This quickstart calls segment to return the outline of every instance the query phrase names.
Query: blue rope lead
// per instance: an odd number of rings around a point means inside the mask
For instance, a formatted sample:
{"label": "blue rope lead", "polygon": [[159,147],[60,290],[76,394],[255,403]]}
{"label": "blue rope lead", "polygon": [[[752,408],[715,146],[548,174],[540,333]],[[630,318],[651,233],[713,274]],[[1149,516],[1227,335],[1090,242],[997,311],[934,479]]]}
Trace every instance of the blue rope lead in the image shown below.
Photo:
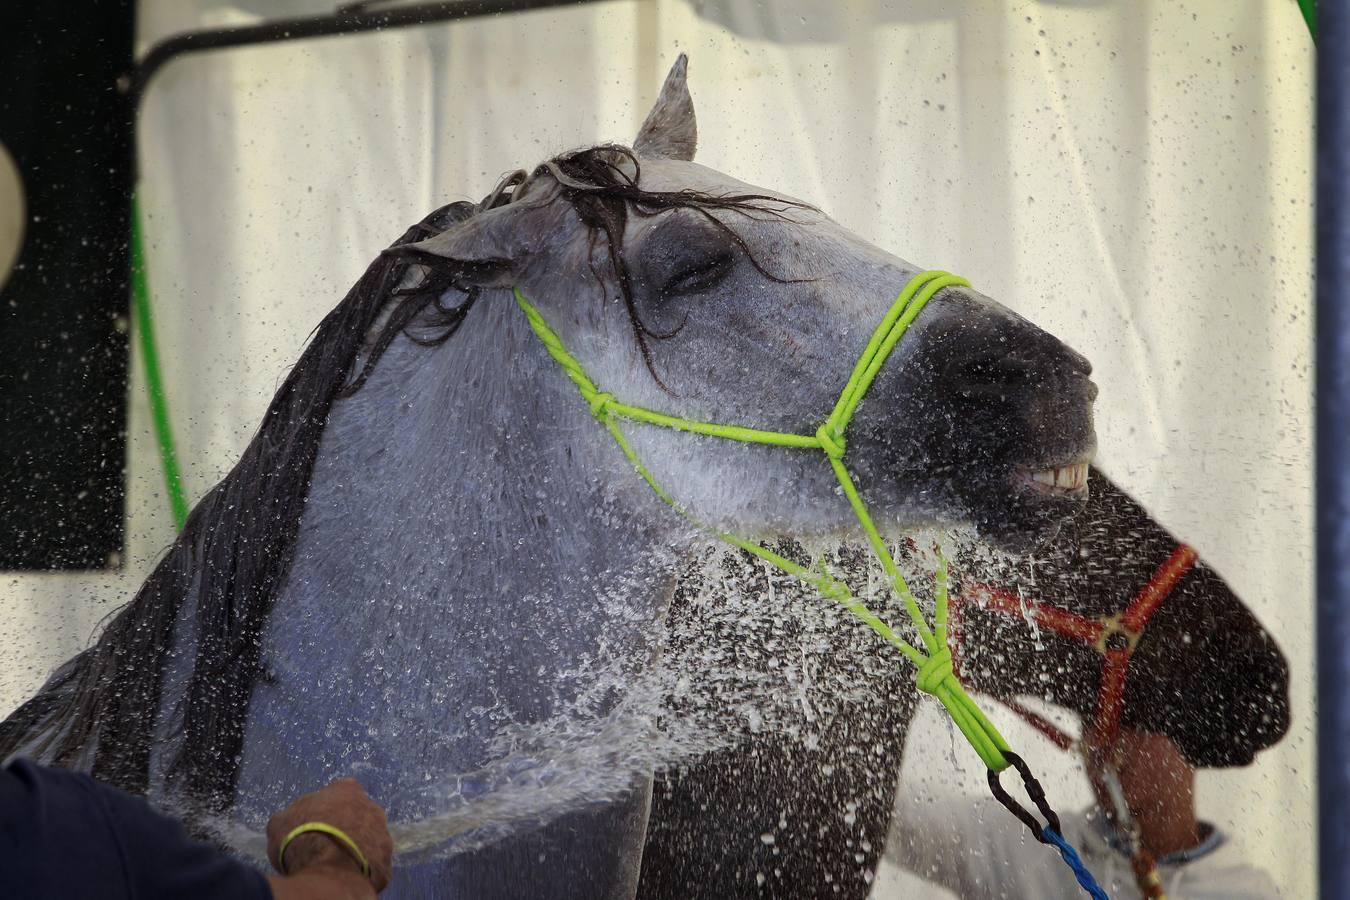
{"label": "blue rope lead", "polygon": [[1025,761],[1015,753],[1005,750],[1004,755],[1008,763],[1021,776],[1025,790],[1048,824],[1044,827],[1040,826],[1034,815],[1004,790],[999,779],[999,772],[991,768],[988,772],[988,783],[993,795],[1002,805],[1027,826],[1032,833],[1040,842],[1054,845],[1067,865],[1072,869],[1079,884],[1094,900],[1110,900],[1081,860],[1076,851],[1062,835],[1059,817],[1049,803],[1044,790]]}
{"label": "blue rope lead", "polygon": [[1044,839],[1055,846],[1067,865],[1072,869],[1079,884],[1094,900],[1109,900],[1108,894],[1098,885],[1093,876],[1082,861],[1073,846],[1060,834],[1050,827],[1046,827],[1042,833]]}

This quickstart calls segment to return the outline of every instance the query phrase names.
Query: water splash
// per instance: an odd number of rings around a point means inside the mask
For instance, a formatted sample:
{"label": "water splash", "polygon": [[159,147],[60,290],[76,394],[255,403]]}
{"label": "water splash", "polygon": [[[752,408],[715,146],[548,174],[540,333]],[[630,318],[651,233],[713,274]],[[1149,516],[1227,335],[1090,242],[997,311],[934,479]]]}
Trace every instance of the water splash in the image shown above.
{"label": "water splash", "polygon": [[[442,775],[389,800],[402,814],[389,826],[402,863],[439,859],[482,848],[506,837],[539,828],[565,814],[617,800],[655,772],[677,767],[736,742],[742,735],[773,730],[809,747],[900,671],[909,680],[908,663],[847,614],[792,578],[747,554],[718,547],[704,551],[682,578],[655,645],[665,649],[639,672],[617,659],[596,661],[566,675],[570,683],[586,685],[560,714],[540,722],[502,726],[491,747],[495,762],[476,771]],[[907,622],[879,567],[864,548],[784,543],[773,548],[809,566],[821,560],[875,611],[899,628]],[[255,823],[217,817],[198,823],[218,840],[251,858],[265,859],[266,839]],[[930,605],[933,536],[920,536],[898,548],[905,575],[924,605]],[[958,556],[974,545],[963,539],[954,548]]]}

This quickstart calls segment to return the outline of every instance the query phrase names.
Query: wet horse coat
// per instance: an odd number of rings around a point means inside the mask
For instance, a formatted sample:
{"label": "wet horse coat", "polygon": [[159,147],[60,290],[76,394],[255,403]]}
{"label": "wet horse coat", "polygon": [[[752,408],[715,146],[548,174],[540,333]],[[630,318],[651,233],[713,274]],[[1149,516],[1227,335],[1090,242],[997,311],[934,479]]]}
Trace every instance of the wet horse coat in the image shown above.
{"label": "wet horse coat", "polygon": [[[399,822],[438,813],[448,778],[462,801],[492,790],[522,761],[511,741],[596,728],[623,707],[627,685],[651,665],[682,560],[699,537],[646,488],[558,371],[510,299],[513,286],[528,294],[594,376],[632,402],[683,416],[809,434],[828,411],[873,325],[918,268],[861,241],[810,207],[690,163],[696,132],[681,59],[632,149],[604,146],[565,154],[507,180],[480,205],[456,204],[428,218],[376,263],[325,322],[278,394],[238,467],[199,504],[165,561],[93,648],[68,664],[0,729],[0,755],[27,752],[184,806],[189,816],[224,815],[255,823],[291,796],[344,773],[359,777]],[[970,523],[1009,547],[1042,541],[1085,501],[1082,491],[1043,491],[1031,475],[1090,456],[1092,388],[1085,359],[973,290],[945,290],[928,305],[857,410],[846,460],[870,509],[886,529]],[[636,889],[652,779],[643,727],[630,728],[618,745],[634,752],[623,791],[596,792],[506,834],[474,852],[402,866],[389,895],[630,897]],[[851,522],[828,468],[812,457],[646,429],[631,438],[654,475],[703,521],[750,534],[839,535]]]}

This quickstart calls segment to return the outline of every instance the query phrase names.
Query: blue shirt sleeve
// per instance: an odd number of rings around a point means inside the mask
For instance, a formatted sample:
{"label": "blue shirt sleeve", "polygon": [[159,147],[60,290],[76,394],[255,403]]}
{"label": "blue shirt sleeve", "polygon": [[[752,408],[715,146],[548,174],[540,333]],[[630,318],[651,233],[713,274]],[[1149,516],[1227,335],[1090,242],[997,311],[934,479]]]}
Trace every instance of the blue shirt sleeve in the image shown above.
{"label": "blue shirt sleeve", "polygon": [[127,795],[79,773],[43,767],[21,759],[0,770],[0,864],[5,896],[33,900],[84,898],[91,900],[162,900],[191,897],[195,900],[272,900],[271,890],[262,874],[209,845],[192,840],[178,822],[155,811],[144,799]]}

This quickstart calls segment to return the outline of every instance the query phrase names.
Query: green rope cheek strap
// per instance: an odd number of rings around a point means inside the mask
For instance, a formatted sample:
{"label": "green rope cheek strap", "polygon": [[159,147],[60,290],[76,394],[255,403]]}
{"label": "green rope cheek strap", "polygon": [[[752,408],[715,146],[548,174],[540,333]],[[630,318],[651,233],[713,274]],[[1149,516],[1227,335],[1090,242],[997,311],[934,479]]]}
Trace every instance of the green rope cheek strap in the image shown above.
{"label": "green rope cheek strap", "polygon": [[837,603],[911,660],[917,668],[917,688],[936,697],[990,770],[998,773],[1009,767],[1010,746],[955,679],[947,639],[948,609],[948,566],[939,548],[935,585],[936,611],[931,629],[864,504],[844,463],[846,427],[888,356],[932,297],[945,287],[970,285],[965,279],[939,270],[919,273],[908,282],[874,332],[852,372],[834,409],[812,436],[690,420],[623,403],[609,393],[601,391],[518,287],[513,292],[537,337],[575,385],[595,418],[606,428],[637,472],[663,501],[693,520],[655,479],[637,455],[616,420],[621,419],[730,440],[823,452],[873,549],[920,638],[923,650],[905,641],[821,565],[820,571],[810,570],[738,535],[713,531],[719,538],[760,558],[815,588],[823,597]]}

